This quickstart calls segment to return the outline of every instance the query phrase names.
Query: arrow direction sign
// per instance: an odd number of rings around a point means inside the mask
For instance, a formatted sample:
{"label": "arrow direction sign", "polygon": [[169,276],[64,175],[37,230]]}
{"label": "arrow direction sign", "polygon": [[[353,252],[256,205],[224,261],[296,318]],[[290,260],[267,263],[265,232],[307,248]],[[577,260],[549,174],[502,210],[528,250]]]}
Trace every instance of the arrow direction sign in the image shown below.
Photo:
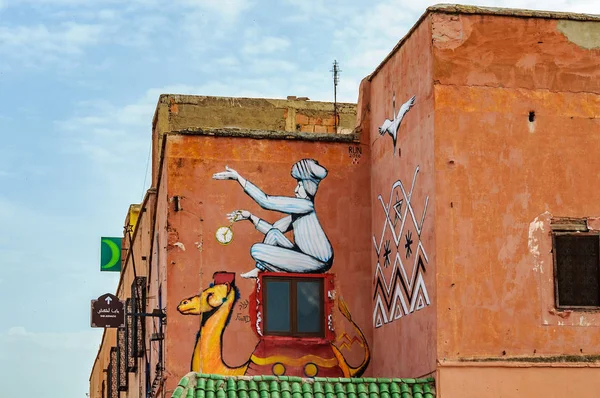
{"label": "arrow direction sign", "polygon": [[99,297],[95,300],[91,300],[91,327],[98,328],[117,328],[125,326],[125,307],[124,302],[119,300],[117,296],[108,293]]}

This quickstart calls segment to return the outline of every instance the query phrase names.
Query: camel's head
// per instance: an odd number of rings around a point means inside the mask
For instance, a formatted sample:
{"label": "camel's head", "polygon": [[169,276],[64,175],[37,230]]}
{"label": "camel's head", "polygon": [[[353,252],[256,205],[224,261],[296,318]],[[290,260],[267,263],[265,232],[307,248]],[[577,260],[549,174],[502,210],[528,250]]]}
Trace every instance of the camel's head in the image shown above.
{"label": "camel's head", "polygon": [[[234,282],[233,277],[226,275],[219,275],[215,274],[215,283],[198,295],[187,298],[181,301],[177,308],[180,313],[184,315],[198,315],[212,311],[219,307],[229,299],[236,300],[237,292],[233,284]],[[220,274],[230,274],[228,273],[217,273]],[[230,294],[233,288],[233,294]]]}
{"label": "camel's head", "polygon": [[210,287],[204,290],[201,294],[187,298],[181,301],[177,308],[180,313],[186,315],[198,315],[205,312],[209,312],[221,306],[226,301],[231,290],[231,284],[218,284]]}

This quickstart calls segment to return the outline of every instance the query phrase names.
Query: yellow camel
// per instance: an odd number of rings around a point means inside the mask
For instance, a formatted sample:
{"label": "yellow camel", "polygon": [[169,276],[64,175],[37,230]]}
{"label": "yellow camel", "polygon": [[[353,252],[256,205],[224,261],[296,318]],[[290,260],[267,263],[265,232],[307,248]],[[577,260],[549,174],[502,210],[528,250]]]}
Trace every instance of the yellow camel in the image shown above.
{"label": "yellow camel", "polygon": [[[182,315],[201,315],[202,319],[193,353],[191,370],[195,372],[208,371],[215,374],[228,375],[244,375],[252,359],[250,359],[239,367],[230,367],[223,360],[222,349],[222,336],[228,321],[237,296],[237,288],[228,283],[213,285],[204,290],[201,294],[182,300],[177,309]],[[344,301],[340,297],[338,307],[345,318],[350,321],[362,341],[365,351],[363,362],[357,368],[349,365],[338,347],[333,344],[331,346],[339,366],[343,373],[344,377],[360,377],[366,369],[370,361],[370,351],[365,337],[356,323],[352,320],[351,315]]]}
{"label": "yellow camel", "polygon": [[199,295],[181,301],[177,308],[180,313],[186,315],[202,315],[201,326],[197,336],[192,358],[191,370],[195,372],[209,372],[215,374],[238,376],[244,375],[249,365],[249,361],[238,367],[231,367],[224,363],[222,352],[222,335],[236,300],[236,288],[227,283],[212,286],[206,289]]}

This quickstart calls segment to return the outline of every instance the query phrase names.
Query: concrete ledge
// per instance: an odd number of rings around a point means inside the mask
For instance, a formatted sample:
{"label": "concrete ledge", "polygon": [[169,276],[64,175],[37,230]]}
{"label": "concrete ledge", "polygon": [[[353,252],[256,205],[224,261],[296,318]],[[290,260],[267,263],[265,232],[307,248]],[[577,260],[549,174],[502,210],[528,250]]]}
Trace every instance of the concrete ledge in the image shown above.
{"label": "concrete ledge", "polygon": [[595,21],[600,22],[600,15],[592,14],[573,13],[563,12],[505,8],[492,7],[472,6],[456,4],[437,4],[427,8],[425,14],[435,12],[457,14],[467,14],[484,15],[505,16],[531,18],[560,19],[566,20],[587,21]]}
{"label": "concrete ledge", "polygon": [[232,128],[195,128],[169,132],[168,135],[196,135],[222,137],[228,137],[277,140],[293,140],[306,141],[329,142],[333,142],[354,143],[359,142],[359,135],[355,132],[348,134],[326,134],[279,131]]}

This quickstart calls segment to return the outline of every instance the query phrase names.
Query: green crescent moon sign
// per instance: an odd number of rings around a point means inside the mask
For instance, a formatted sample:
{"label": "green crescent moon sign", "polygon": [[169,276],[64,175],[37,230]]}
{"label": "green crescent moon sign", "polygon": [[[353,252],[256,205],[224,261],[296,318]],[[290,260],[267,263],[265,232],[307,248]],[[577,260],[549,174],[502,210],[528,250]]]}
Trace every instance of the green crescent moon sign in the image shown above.
{"label": "green crescent moon sign", "polygon": [[115,241],[118,239],[120,242],[120,238],[101,238],[101,243],[106,245],[110,250],[110,252],[106,253],[105,250],[102,250],[101,261],[101,270],[108,270],[113,271],[113,268],[118,264],[119,266],[114,271],[120,270],[121,249]]}

